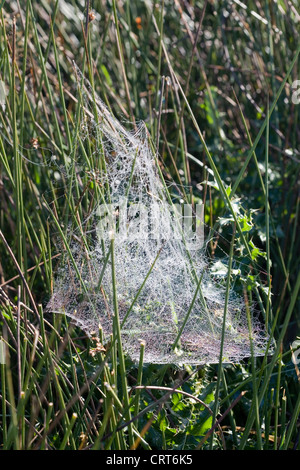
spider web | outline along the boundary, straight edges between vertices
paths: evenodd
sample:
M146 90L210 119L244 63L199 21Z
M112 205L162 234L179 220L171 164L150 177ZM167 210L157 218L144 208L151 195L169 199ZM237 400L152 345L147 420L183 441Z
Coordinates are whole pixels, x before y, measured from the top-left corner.
M170 195L158 169L155 150L152 146L145 126L142 122L134 132L127 131L95 94L88 82L84 81L80 86L83 103L83 111L79 139L82 144L93 145L93 161L79 157L65 172L64 179L75 172L91 174L97 187L96 200L93 209L80 227L70 228L69 247L56 273L53 294L47 306L47 310L66 314L89 335L102 329L104 341L109 341L112 333L114 316L111 253L113 238L117 298L124 351L135 361L139 360L141 340L145 343L144 362L149 363L198 364L218 362L220 353L226 289L211 273L203 244L199 242L198 232L184 231L181 223L184 217L170 199ZM223 357L223 362L238 362L251 355L251 345L256 356L263 355L268 339L263 327L252 311L251 342L244 301L231 290L226 311ZM81 81L80 72L75 69Z

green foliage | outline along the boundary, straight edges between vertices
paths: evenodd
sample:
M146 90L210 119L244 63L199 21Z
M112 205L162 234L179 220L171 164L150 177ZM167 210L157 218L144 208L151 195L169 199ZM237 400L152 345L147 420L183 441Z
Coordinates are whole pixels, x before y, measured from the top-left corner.
M0 97L0 338L5 347L5 364L0 364L0 449L127 449L135 445L147 449L292 449L299 448L299 372L291 357L290 345L300 333L299 302L299 240L297 236L299 213L299 106L291 103L291 85L299 72L299 34L296 2L290 7L284 2L208 2L199 36L197 32L204 1L183 2L167 0L163 2L94 0L89 24L84 24L86 12L81 2L33 1L21 2L0 2L0 80L7 94ZM72 263L67 227L71 219L79 227L87 219L100 190L96 174L91 174L91 168L101 172L101 162L96 160L94 141L81 142L79 129L82 103L72 64L73 59L111 110L130 127L141 120L145 121L153 141L158 143L160 166L172 199L205 203L207 251L212 260L211 269L225 287L231 259L230 283L266 324L273 347L264 358L246 358L242 364L221 366L211 364L201 368L143 365L142 350L140 364L133 364L124 356L115 336L110 343L103 345L99 339L86 337L79 328L69 324L64 316L46 313L43 309L52 293L53 277L65 250L68 263ZM74 155L78 153L85 162L86 172L82 178L77 174ZM213 425L213 409L220 424L208 435ZM229 255L233 229L235 229L233 258ZM119 28L116 35L115 18Z

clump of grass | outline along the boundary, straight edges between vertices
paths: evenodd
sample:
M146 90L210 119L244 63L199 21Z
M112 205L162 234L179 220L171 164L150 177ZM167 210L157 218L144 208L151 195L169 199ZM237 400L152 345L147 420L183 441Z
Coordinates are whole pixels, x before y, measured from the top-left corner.
M290 345L299 333L297 309L300 281L297 269L299 248L296 233L299 211L298 179L299 107L291 102L291 84L297 77L299 47L296 10L272 2L222 3L194 2L194 6L166 0L152 7L148 2L125 2L123 11L115 1L107 6L101 1L94 2L93 14L71 3L42 1L35 4L28 0L25 5L0 3L0 79L6 93L0 104L0 301L1 344L5 350L5 364L1 364L1 383L0 442L3 449L128 449L140 446L146 449L236 448L283 449L297 448L300 405L297 369L291 359ZM43 308L53 293L54 274L63 250L67 250L66 262L73 264L68 225L71 218L79 234L102 190L96 175L106 162L98 160L92 142L82 140L81 124L83 97L76 92L77 84L71 63L74 59L91 83L93 96L98 92L112 113L135 123L145 121L152 140L158 144L158 164L171 200L205 204L205 222L211 229L207 251L213 261L223 261L229 268L216 274L227 292L231 284L251 305L255 304L275 346L271 357L252 358L238 366L187 366L181 370L169 364L163 366L145 365L143 345L136 366L124 355L117 316L112 338L108 341L86 336L62 315L51 315ZM78 176L74 162L77 153L88 170ZM94 120L98 119L95 107L89 110ZM117 314L117 289L113 289ZM232 223L237 229L232 239ZM183 415L188 425L182 427Z

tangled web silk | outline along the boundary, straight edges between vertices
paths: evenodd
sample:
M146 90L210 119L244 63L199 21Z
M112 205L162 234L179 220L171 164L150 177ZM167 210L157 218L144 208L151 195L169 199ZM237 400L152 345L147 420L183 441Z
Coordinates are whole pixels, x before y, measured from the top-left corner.
M263 327L252 314L251 339L244 301L232 292L225 310L225 288L212 278L202 244L195 241L195 233L191 235L182 232L181 215L175 210L158 168L155 152L151 146L144 124L133 133L128 132L112 115L100 99L96 98L88 83L82 86L84 108L80 134L81 143L87 143L93 135L94 149L93 160L98 162L97 170L90 167L91 163L81 158L74 162L73 173L88 172L94 176L97 187L97 202L86 221L86 227L74 227L70 235L69 251L57 271L53 294L48 304L48 310L66 314L88 334L102 330L105 341L109 341L113 332L114 302L111 259L112 239L114 240L114 265L123 350L136 362L139 358L141 340L145 343L144 362L149 363L198 364L219 362L224 312L226 313L223 353L223 362L237 362L251 355L251 347L255 355L264 355L267 339Z

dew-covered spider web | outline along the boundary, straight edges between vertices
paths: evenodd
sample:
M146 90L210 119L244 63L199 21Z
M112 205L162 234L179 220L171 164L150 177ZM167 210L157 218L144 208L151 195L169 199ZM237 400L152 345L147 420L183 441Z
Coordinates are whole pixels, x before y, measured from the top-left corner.
M141 124L134 132L128 132L94 93L87 82L79 88L83 110L78 141L78 151L73 152L73 158L64 175L65 180L85 174L90 175L94 188L93 204L84 223L75 221L68 235L68 249L64 246L64 255L56 274L53 293L47 307L49 311L64 313L89 334L102 330L104 344L109 341L113 332L114 313L114 293L116 293L123 349L134 362L139 360L141 340L145 343L144 363L198 364L219 362L224 314L226 319L224 331L223 362L237 362L251 355L251 345L244 299L231 292L225 309L226 288L214 279L209 270L201 233L201 220L195 217L197 229L183 228L182 221L191 219L173 203L158 166L156 151L151 144L145 125ZM264 355L267 339L263 327L251 312L252 347L255 355ZM92 159L88 157L84 149L91 146ZM112 274L114 268L116 287L114 292ZM83 198L87 188L82 186L81 193ZM114 253L114 266L112 266L112 248Z

